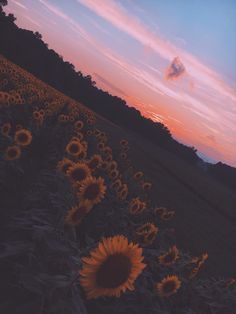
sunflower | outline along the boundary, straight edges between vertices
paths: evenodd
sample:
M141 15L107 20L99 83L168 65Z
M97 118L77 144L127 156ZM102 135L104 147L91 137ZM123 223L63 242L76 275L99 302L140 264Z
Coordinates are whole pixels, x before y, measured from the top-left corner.
M115 179L119 176L119 171L114 169L115 170L110 171L109 174L110 179L114 180Z
M11 124L9 123L4 123L1 127L1 134L5 136L8 136L11 129Z
M137 172L133 175L133 177L136 181L137 180L141 179L143 176L144 175L143 172L139 171Z
M142 189L146 191L151 189L152 185L150 182L144 182L142 185Z
M124 147L128 145L128 141L124 139L123 138L120 142L120 144L123 148Z
M93 134L92 130L87 130L86 135L89 136L93 135Z
M169 266L175 263L175 262L179 257L179 251L175 245L174 245L164 254L160 255L158 259L159 259L160 264L164 265L165 266Z
M165 211L160 217L161 219L166 221L172 219L174 217L175 213L175 211Z
M124 160L128 159L127 158L127 154L124 152L120 154L120 158Z
M74 125L75 129L77 130L81 130L83 128L84 124L81 120L79 120L75 122Z
M17 131L16 132L14 138L14 139L16 143L17 144L21 146L25 146L29 145L32 141L32 135L30 131L26 129L21 129Z
M91 209L92 206L91 205L89 201L85 201L83 202L82 202L78 205L71 208L68 212L65 218L65 223L71 225L79 225Z
M189 275L187 276L191 279L194 278L203 267L205 262L208 258L208 254L206 253L203 254L199 257L193 258L191 262L189 263L191 264L195 264L195 267L191 270Z
M108 168L110 172L111 171L116 170L118 165L117 166L117 162L113 160L114 161L109 162Z
M146 223L136 229L136 236L139 242L140 242L144 245L151 245L155 239L157 234L159 230L153 223Z
M84 150L84 146L78 141L76 140L77 141L72 140L74 141L70 141L67 145L66 148L66 152L70 155L74 157L79 157Z
M57 167L57 169L58 171L63 173L66 174L67 170L74 165L74 162L69 159L66 158L62 159L62 160L58 162Z
M131 214L136 215L140 214L144 211L146 207L146 203L141 201L139 198L133 198L130 202L128 208L128 209L130 213Z
M127 290L134 290L134 283L136 279L144 269L146 265L142 262L144 258L142 255L142 249L137 244L129 243L127 238L122 235L118 235L107 238L103 238L101 242L99 242L98 247L90 252L91 256L82 258L83 266L82 270L79 272L81 276L80 281L81 286L84 288L88 299L92 299L104 296L111 296L120 297L121 293Z
M91 175L91 172L87 164L83 163L76 163L68 169L66 173L66 174L68 177L72 182L73 183L80 182L80 183L84 180L89 176Z
M63 123L66 121L66 116L64 114L60 114L58 117L58 122Z
M104 196L106 191L106 187L104 183L104 179L100 177L99 178L91 177L87 177L86 180L83 181L79 190L78 196L82 199L80 200L87 200L91 202L91 204L96 204L100 202Z
M120 179L117 179L111 183L110 188L114 190L117 190L120 186L121 188L122 183Z
M33 114L33 118L36 120L40 120L41 119L41 115L40 115L39 111L34 111Z
M159 295L159 296L164 297L168 297L176 293L180 287L181 285L181 280L175 275L168 275L160 282L156 284L156 288Z
M167 210L165 207L158 207L154 209L154 213L160 215L161 216L168 211Z
M88 167L92 170L94 170L100 167L102 163L102 157L100 155L96 154L92 156L90 160L89 160L87 164L88 164Z
M100 135L101 131L97 129L94 129L94 136L97 137Z
M123 184L117 191L118 195L118 199L122 201L123 201L127 198L128 194L128 188L127 184Z
M5 159L8 160L14 160L19 159L21 155L21 151L20 147L19 147L15 145L13 146L11 146L7 147L6 151L5 152Z

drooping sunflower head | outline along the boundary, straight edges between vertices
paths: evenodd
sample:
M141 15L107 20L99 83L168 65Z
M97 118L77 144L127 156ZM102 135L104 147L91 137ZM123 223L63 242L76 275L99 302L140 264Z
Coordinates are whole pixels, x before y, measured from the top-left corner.
M173 218L175 214L175 211L167 211L163 212L163 213L160 217L162 220L167 221Z
M127 198L128 194L128 188L127 184L122 184L120 188L118 188L117 193L117 194L119 200L123 201Z
M155 239L157 234L159 230L157 226L156 226L152 223L145 223L136 229L136 236L138 240L138 241L144 245L151 245Z
M175 245L174 245L164 254L160 255L158 259L159 259L160 264L164 265L165 266L170 266L175 263L179 256L179 251Z
M66 174L71 181L72 181L72 183L80 182L80 183L86 179L87 177L91 175L91 172L87 164L83 163L76 163L68 169L66 173Z
M147 191L151 189L152 185L150 182L144 182L142 185L142 189L145 191Z
M29 145L32 141L32 135L30 131L26 129L21 129L17 131L16 132L14 138L16 144L20 145L21 146L25 146Z
M20 158L21 154L21 150L19 146L14 145L12 146L7 147L7 148L5 152L5 159L10 161L11 160L15 160Z
M146 207L146 203L142 201L138 198L133 198L130 202L128 208L128 209L130 213L131 214L136 215L140 214L144 211Z
M203 267L205 263L205 262L208 258L208 253L205 253L203 254L195 259L195 261L191 262L195 264L195 265L191 270L188 276L190 279L194 278Z
M139 248L137 244L129 243L127 238L121 235L102 239L97 248L96 248L90 252L91 257L85 257L82 259L83 263L83 267L80 273L81 277L80 282L86 293L88 299L97 298L101 296L111 296L120 297L120 294L128 289L130 290L134 290L134 283L136 279L144 269L146 265L143 263L142 248Z
M102 157L100 155L96 154L95 155L94 154L88 162L88 167L92 170L94 170L100 167L102 163Z
M168 297L176 293L181 286L181 280L175 275L170 275L162 279L162 281L156 284L157 293L158 293L160 297Z
M9 123L4 123L1 127L1 134L5 136L9 136L8 135L11 129L11 124Z
M58 162L57 167L57 171L62 172L64 174L66 174L67 170L74 165L74 162L67 158L63 158L62 160Z
M106 187L104 183L104 179L100 177L99 178L91 177L87 177L87 179L83 181L81 186L79 189L79 191L78 196L83 200L87 200L91 202L92 204L96 204L100 202L104 196L106 191Z
M117 179L111 183L110 188L113 190L117 190L120 186L121 188L122 183L120 179Z
M143 172L139 171L137 172L133 175L133 177L136 181L137 180L141 179L143 176L144 175Z
M74 157L79 157L84 150L84 146L78 141L73 140L69 142L66 147L66 152L70 155Z
M69 225L79 225L91 209L92 206L91 205L89 201L85 201L80 203L79 204L79 205L72 207L68 212L65 218L65 223Z
M116 161L112 160L114 161L109 162L109 163L108 167L109 171L117 170L118 165Z
M154 213L159 215L160 216L161 216L168 211L167 210L165 207L157 207L154 209Z
M122 147L126 147L128 145L128 141L124 139L123 138L120 142L120 144Z

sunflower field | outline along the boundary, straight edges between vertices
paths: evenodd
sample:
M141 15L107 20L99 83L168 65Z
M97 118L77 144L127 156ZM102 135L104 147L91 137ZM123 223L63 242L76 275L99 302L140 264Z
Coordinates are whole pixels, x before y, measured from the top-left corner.
M201 278L201 269L207 266L208 253L204 252L199 256L192 256L178 248L170 221L175 215L175 210L158 206L151 201L149 194L155 183L150 182L143 171L135 168L135 161L129 158L129 142L122 137L117 143L102 128L98 122L99 117L83 105L64 95L36 78L0 55L0 192L1 214L1 239L0 266L1 276L0 313L13 314L86 314L136 314L167 313L179 314L236 313L236 287L234 278Z

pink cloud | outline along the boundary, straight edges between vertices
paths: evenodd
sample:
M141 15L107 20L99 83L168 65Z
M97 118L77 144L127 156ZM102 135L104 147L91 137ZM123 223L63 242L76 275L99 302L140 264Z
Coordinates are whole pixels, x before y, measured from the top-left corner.
M217 73L199 61L197 58L160 37L155 34L144 24L136 17L128 13L119 3L112 0L105 0L101 1L93 0L76 0L81 4L87 7L94 12L108 21L113 25L131 36L137 40L142 44L151 48L163 58L170 61L178 54L188 70L189 74L202 83L230 98L231 100L236 101L236 94L221 78Z

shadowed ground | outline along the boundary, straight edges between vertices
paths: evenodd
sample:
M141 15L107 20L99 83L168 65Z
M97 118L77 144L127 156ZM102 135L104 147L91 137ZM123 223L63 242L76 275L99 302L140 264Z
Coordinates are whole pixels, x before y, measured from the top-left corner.
M236 231L236 213L235 208L236 200L236 196L233 191L208 177L202 170L198 171L188 164L163 149L132 133L119 127L100 117L98 124L101 129L108 131L111 137L117 141L122 137L129 140L131 149L129 153L130 158L133 162L134 167L138 170L142 170L153 183L153 187L151 195L152 199L159 205L168 207L176 211L176 215L172 222L176 230L177 243L183 250L188 251L193 255L197 255L207 251L209 256L206 273L211 276L232 276L236 274L236 249L234 242Z

